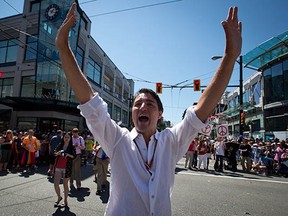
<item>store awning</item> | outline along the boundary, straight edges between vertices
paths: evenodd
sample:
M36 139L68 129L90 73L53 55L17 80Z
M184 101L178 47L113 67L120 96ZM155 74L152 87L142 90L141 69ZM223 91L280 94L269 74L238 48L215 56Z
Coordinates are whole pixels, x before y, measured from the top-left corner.
M13 97L7 96L4 98L0 98L0 103L13 108L15 110L30 110L53 111L57 111L67 113L74 113L80 114L79 109L77 109L77 107L78 103L62 101L56 99L48 98L41 98L21 97Z
M285 56L288 55L288 31L285 32L277 36L272 38L261 44L243 56L243 59L244 67L252 67L259 70L266 66L269 63L277 59Z

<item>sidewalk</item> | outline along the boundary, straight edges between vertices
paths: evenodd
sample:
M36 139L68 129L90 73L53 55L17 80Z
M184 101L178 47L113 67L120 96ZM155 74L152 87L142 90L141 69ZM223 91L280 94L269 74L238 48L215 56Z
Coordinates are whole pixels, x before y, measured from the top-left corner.
M188 172L205 173L215 175L221 175L237 177L242 177L254 179L257 178L257 179L260 178L279 179L283 179L285 177L275 175L267 176L263 176L262 174L258 174L252 171L248 173L243 171L242 168L241 163L238 162L237 165L237 171L235 172L232 171L227 169L224 169L223 172L218 172L214 170L214 165L215 161L214 159L210 159L209 163L208 170L203 170L203 164L202 162L201 170L195 169L193 168L192 170L190 169L185 168L185 157L184 157L177 163L176 168L176 172Z

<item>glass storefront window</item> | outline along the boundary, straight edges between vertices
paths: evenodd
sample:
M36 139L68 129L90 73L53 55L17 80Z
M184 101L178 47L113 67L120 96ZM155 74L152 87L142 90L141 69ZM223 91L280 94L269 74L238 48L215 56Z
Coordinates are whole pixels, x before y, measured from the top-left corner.
M122 120L123 124L128 124L128 112L124 110L123 111L123 115Z
M25 60L32 60L36 59L37 55L37 35L32 36L28 36L26 41L27 47L25 53Z
M20 130L24 130L35 129L37 125L37 118L29 117L18 117L17 124L18 129Z
M101 68L90 56L89 58L87 67L87 71L86 76L97 84L100 85L101 85Z
M30 12L38 12L40 8L40 2L32 2L31 5Z
M280 101L284 100L284 90L283 75L282 62L271 67L272 75L272 84L273 98L273 102Z
M114 118L112 118L116 121L120 121L121 119L121 108L115 105L114 106Z
M284 90L284 100L288 100L288 60L285 60L283 63L283 74Z
M107 104L107 110L110 116L111 118L112 116L112 103L111 102L106 100L105 98L104 100Z
M13 96L13 86L14 78L3 78L5 79L0 79L0 97L5 98L3 97L9 96Z
M264 105L267 104L272 103L273 92L272 89L272 80L271 76L272 78L271 69L269 68L267 69L263 72L264 84L264 93L265 97L264 101Z
M21 92L21 97L34 97L35 95L35 76L28 76L26 77L22 77Z
M11 40L1 41L0 42L0 63L7 63L16 62L17 58L18 48L18 39L9 39Z
M83 70L83 64L84 52L81 48L77 46L76 51L76 56L75 56L80 68Z
M261 92L261 83L260 82L256 83L255 86L254 84L252 88L253 96L253 105L257 105L260 104Z
M243 97L243 102L246 103L250 103L250 89L248 89L244 92Z
M66 131L72 131L73 128L78 128L78 122L76 121L69 120L65 120L64 123L65 124L64 129Z

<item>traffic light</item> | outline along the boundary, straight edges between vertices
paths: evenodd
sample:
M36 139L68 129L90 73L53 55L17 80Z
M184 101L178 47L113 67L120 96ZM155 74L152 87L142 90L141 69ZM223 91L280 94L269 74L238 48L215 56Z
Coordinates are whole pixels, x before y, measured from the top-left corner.
M200 91L201 89L200 83L200 79L196 79L195 81L194 79L194 91Z
M2 74L3 74L1 70L0 72L0 78L2 78Z
M156 93L158 94L162 94L162 84L163 83L159 82L157 83L156 84Z
M241 125L244 125L245 123L245 114L243 113L241 113Z

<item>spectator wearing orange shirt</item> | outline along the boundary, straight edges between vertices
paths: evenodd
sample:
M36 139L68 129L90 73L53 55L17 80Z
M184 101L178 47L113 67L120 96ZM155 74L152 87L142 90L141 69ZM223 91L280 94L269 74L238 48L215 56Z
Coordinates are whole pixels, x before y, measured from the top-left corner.
M24 153L21 161L22 165L25 165L25 163L27 168L28 166L28 172L30 169L30 167L37 168L35 165L36 161L35 155L35 151L40 147L40 143L38 139L34 136L34 132L31 128L28 132L28 136L25 137L22 142L22 145L26 151Z

